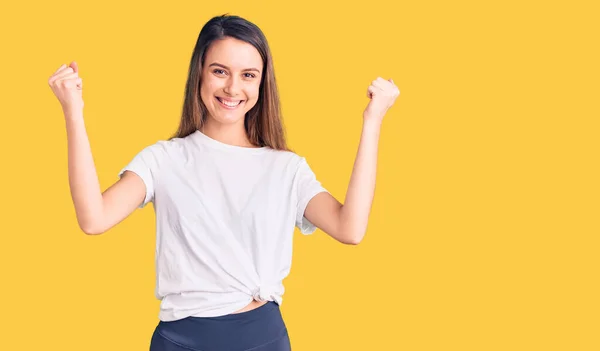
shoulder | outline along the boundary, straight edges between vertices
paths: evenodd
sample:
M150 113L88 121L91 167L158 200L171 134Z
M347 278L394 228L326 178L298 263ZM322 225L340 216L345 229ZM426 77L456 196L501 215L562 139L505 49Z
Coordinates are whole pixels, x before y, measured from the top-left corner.
M292 151L282 150L274 150L270 149L268 153L267 152L268 157L272 159L276 162L294 170L294 171L298 171L306 161L305 157Z
M146 168L155 173L165 165L165 163L174 158L177 158L177 154L181 154L180 150L181 150L184 144L182 140L174 139L169 140L165 139L161 139L144 145L136 151L128 167L137 169Z
M184 149L189 142L186 138L174 138L170 139L160 139L150 144L147 144L141 151L141 152L152 155L156 157L161 157L168 156L173 153Z
M316 179L316 175L305 156L291 151L273 151L274 153L273 157L275 157L279 160L275 163L286 171L283 171L293 179L293 183L299 183L303 184ZM270 169L276 168L280 168L278 167L273 167Z

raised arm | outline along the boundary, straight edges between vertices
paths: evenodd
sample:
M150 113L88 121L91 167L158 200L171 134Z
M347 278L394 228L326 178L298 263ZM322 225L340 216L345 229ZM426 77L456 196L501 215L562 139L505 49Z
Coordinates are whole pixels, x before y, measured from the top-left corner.
M335 199L331 194L324 192L315 195L308 204L305 211L305 216L309 221L340 242L355 245L361 242L366 232L375 191L379 136L383 119L387 111L394 103L400 92L391 79L388 81L378 77L368 88L367 95L371 100L363 113L363 127L357 153L344 204Z
M145 185L141 178L133 172L125 171L122 177L102 193L99 183L87 134L84 127L83 118L73 116L67 117L68 156L68 170L70 190L76 213L78 223L83 232L87 234L102 234L126 218L140 205L146 194Z
M83 118L82 81L78 74L78 65L74 62L69 66L62 65L49 79L48 83L59 100L63 109L65 119L68 143L68 172L70 189L78 223L81 229L87 234L100 234L111 228L132 213L143 200L145 195L145 185L140 177L131 172L127 172L114 184L102 194Z

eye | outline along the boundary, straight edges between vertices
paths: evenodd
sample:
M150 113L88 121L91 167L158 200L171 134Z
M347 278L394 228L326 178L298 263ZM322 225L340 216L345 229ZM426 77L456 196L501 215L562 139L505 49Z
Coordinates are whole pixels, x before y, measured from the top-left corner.
M212 73L219 74L225 74L225 71L221 69L216 69L212 71L214 72Z
M256 76L255 74L251 73L245 73L245 76L248 78L255 78Z

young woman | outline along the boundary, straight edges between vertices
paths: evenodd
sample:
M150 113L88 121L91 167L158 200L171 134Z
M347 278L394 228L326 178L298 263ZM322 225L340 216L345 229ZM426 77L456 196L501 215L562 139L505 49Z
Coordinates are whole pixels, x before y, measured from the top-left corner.
M211 18L201 30L191 59L180 126L174 136L145 147L119 173L119 180L105 191L101 192L83 120L82 80L76 62L62 66L49 78L49 84L62 105L67 127L70 188L79 225L86 234L102 234L123 220L137 208L153 202L156 218L156 297L161 300L158 324L151 339L150 351L185 350L290 350L290 340L279 309L284 291L282 280L289 274L292 251L292 236L295 226L304 234L312 234L317 227L341 243L358 245L365 233L374 192L378 139L383 118L400 93L393 81L376 78L368 88L369 103L363 113L363 130L345 201L343 205L321 185L305 159L288 149L284 136L277 88L270 49L263 33L256 25L240 17L225 15Z

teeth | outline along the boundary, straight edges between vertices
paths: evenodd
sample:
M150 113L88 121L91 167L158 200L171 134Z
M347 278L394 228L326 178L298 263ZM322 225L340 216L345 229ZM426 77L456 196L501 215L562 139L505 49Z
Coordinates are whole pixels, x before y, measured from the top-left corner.
M223 104L229 107L234 107L238 105L242 101L240 100L241 101L232 102L226 101L222 99L219 99Z

